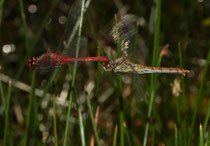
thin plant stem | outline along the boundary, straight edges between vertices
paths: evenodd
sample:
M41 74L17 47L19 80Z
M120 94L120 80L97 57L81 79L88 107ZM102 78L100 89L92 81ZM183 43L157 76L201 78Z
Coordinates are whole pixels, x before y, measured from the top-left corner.
M157 66L158 65L158 61L156 60L158 60L159 44L160 28L160 24L161 8L161 0L157 0L156 17L155 31L154 40L154 47L153 60L152 64L153 66ZM151 117L152 111L154 105L156 88L157 76L156 74L151 74L151 81L150 94L148 114L147 113L148 120ZM147 144L148 135L149 127L149 120L146 124L145 130L144 139L143 145L146 146Z
M200 146L204 146L204 141L203 132L203 128L201 124L200 125L199 130L200 128L199 132L200 130Z
M80 22L79 26L78 37L76 51L75 57L77 58L79 54L80 42L82 29L82 25L84 12L84 4L85 0L82 0L81 11ZM70 94L70 96L68 110L66 124L65 129L64 142L64 146L66 146L67 140L68 131L70 116L72 103L73 93L71 89ZM73 74L71 87L74 88L75 84L76 75L77 71L77 62L75 62L74 65Z
M0 79L0 93L2 101L3 107L4 105L4 111L6 107L5 102L5 97L4 99L5 95L4 97L4 92L2 84L2 81Z
M118 85L119 91L118 91L120 106L120 119L119 123L120 127L119 125L120 129L120 145L123 146L124 146L124 128L123 123L124 119L123 104L122 89L122 78L119 74L118 79ZM117 56L119 57L121 56L121 52L120 41L121 41L119 37L118 25L117 21L117 17L115 14L115 25L117 37Z
M210 115L210 102L209 100L207 112L205 118L204 122L203 126L204 124L203 129L203 131L205 134L208 123Z
M31 49L29 47L28 32L27 34L28 30L27 25L26 18L24 10L23 1L21 0L19 0L20 11L21 17L23 24L24 32L25 46L26 44L27 57L30 57L31 52L30 54Z
M88 23L89 21L91 31L96 42L97 46L97 56L100 56L101 54L101 50L102 48L100 43L96 32L94 28L93 24L89 15L88 16ZM101 67L99 62L97 62L97 75L96 84L95 93L95 97L98 97L100 83L101 81Z
M9 123L8 118L9 120L9 108L10 104L11 90L11 85L12 83L10 79L8 89L7 95L8 93L6 103L6 113L5 118L4 133L4 146L7 146L8 130L9 131L8 127Z
M116 146L117 144L117 138L118 130L118 126L116 124L114 131L113 142L113 146Z
M182 137L181 128L179 130L179 137L180 145L183 143L181 143L183 138L184 142L184 145L186 146L187 144L186 128L187 128L186 124L186 120L185 116L184 119L182 119L181 121L181 117L179 112L179 122L178 124L180 128L181 122L182 120L183 122L184 128L183 132L184 130L184 133ZM180 103L181 102L183 103L181 104L183 109L184 115L186 112L186 98L185 89L184 78L185 77L181 76L182 92L181 97L182 97L181 99L183 100L179 101L179 105ZM183 68L183 63L182 54L181 47L181 43L178 43L179 55L180 67ZM180 104L179 107L180 108ZM180 113L180 109L179 110Z
M53 81L53 87L54 91L52 96L53 98L53 114L54 128L54 134L55 146L58 146L57 132L57 126L56 122L57 124L56 119L56 103L55 99L56 101L55 96L55 84Z
M78 29L80 25L81 19L80 20L81 17L82 16L78 17L77 21L74 27L73 28L72 33L71 33L65 46L65 48L68 48L72 41L74 37L75 36ZM91 0L87 0L85 4L83 9L83 13L85 13L87 8L88 8L89 4L90 4ZM81 0L77 0L80 1L81 3Z
M1 27L2 17L3 11L3 7L5 0L0 0L0 25Z
M94 133L96 140L97 145L100 146L101 145L100 142L100 138L99 138L96 126L93 115L92 111L93 112L92 108L88 95L87 94L85 95L88 107L90 115L91 121L93 127Z
M178 132L176 124L175 127L175 146L178 146Z
M85 135L83 121L81 110L78 97L76 93L75 89L74 87L74 91L73 91L75 96L77 107L79 121L80 133L82 144L82 146L85 146L86 145L85 140Z
M0 9L3 7L5 0L1 0L0 3Z
M30 124L31 120L32 105L34 96L34 87L35 79L36 71L34 71L32 72L31 81L31 89L29 97L28 109L27 110L26 122L24 135L23 144L25 146L27 145L29 129Z
M128 146L132 146L131 141L129 134L128 128L123 129L125 130L125 134L127 138L127 140Z
M192 136L194 128L197 115L198 109L202 100L202 97L204 85L207 72L209 61L210 63L210 50L209 48L208 55L206 60L206 64L205 65L203 74L201 83L197 99L195 103L196 103L194 110L192 121L190 132L188 141L188 145L192 144L191 143Z

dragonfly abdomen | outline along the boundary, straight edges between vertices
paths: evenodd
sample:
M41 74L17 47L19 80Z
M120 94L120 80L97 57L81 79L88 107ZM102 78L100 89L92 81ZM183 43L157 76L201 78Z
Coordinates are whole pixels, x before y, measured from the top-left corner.
M188 70L177 68L162 67L147 67L145 66L143 70L142 68L142 72L145 73L161 73L176 74L185 74L191 72Z

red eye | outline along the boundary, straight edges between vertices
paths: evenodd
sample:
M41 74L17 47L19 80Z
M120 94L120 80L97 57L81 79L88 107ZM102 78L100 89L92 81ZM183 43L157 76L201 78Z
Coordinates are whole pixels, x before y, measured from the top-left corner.
M36 58L32 57L34 58L28 60L27 64L29 67L29 68L33 70L37 68L37 62Z

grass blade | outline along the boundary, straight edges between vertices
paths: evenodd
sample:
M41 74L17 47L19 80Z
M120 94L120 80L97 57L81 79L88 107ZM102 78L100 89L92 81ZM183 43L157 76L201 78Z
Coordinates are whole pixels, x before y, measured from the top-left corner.
M153 60L152 65L154 66L158 66L158 63L160 63L160 61L158 61L159 44L160 28L160 24L161 8L161 0L159 0L157 1L156 16L155 30L154 41L154 47ZM152 109L154 110L154 114L155 112L155 108L152 107L155 106L155 102L154 104L155 99L156 85L157 79L157 75L155 74L151 74L151 84L149 104L149 108L147 116L149 118L151 117ZM149 122L147 122L145 130L144 139L143 145L146 146L147 144L148 135L149 127ZM152 135L154 135L153 133Z
M205 65L203 74L201 83L199 91L198 97L195 103L196 103L195 107L194 110L195 108L193 115L192 121L191 128L188 141L188 145L192 144L191 143L192 136L193 132L196 119L198 110L199 107L202 99L202 95L205 81L206 76L209 62L210 62L210 50L209 48L208 55L206 60L206 64Z
M8 94L6 102L6 114L5 119L4 134L4 146L8 145L7 144L7 140L8 136L7 137L8 133L9 129L8 130L9 120L8 122L9 114L9 108L10 104L11 90L11 83L12 85L11 81L12 80L9 81Z
M182 97L181 98L182 100L180 101L180 97L177 98L178 101L179 99L178 103L179 108L177 108L177 110L179 113L179 117L177 118L178 124L179 125L181 125L181 121L183 121L184 128L183 132L184 130L183 137L182 135L181 128L179 128L178 133L179 133L179 137L180 145L183 143L181 143L183 138L184 144L186 146L187 144L187 133L186 129L187 129L186 119L185 116L182 120L180 114L181 114L180 111L181 107L180 106L180 102L181 104L183 111L183 113L186 114L186 98L185 89L184 76L181 76L182 93L182 94L181 95ZM181 68L185 68L183 66L183 60L181 48L181 43L178 43L179 54L180 66Z
M79 26L78 37L76 51L75 57L77 58L79 54L80 42L81 36L82 26L84 11L84 4L85 0L82 0L81 11L80 22ZM71 109L73 94L72 89L70 92L69 106L68 108L67 119L65 129L64 142L64 146L66 146L68 131L70 117ZM73 74L71 87L74 88L75 84L76 75L77 71L77 61L76 63L75 61L74 66Z
M203 131L202 125L200 123L200 146L204 146L204 142Z
M73 91L75 96L77 107L78 114L79 116L78 115L79 121L80 133L82 144L82 146L85 146L86 145L85 140L85 135L83 121L81 110L79 103L78 96L76 95L76 91L75 90Z
M122 78L120 74L118 77L118 94L120 106L120 119L119 123L120 131L120 145L123 146L124 146L124 128L123 123L124 119L123 104L122 89ZM121 41L119 37L118 25L117 21L117 17L115 14L115 27L117 38L117 57L120 57L121 55L121 50L120 41Z
M53 82L53 89L54 91L52 97L53 95L53 113L54 127L54 134L55 146L58 146L57 135L57 127L56 124L57 126L56 122L57 124L56 119L56 103L55 99L56 101L55 96L55 82Z
M1 80L0 81L0 93L2 101L3 107L4 105L4 111L6 106L5 103L5 99L4 92Z
M24 142L23 140L24 144L22 145L27 146L28 137L30 122L31 122L30 120L31 118L32 106L34 95L34 87L35 79L36 71L34 71L32 72L31 81L31 89L30 93L28 106L27 113L26 122L24 136Z
M117 144L117 138L118 130L118 126L116 125L115 127L113 141L113 146L116 146Z
M178 146L178 132L176 124L175 127L175 146Z
M102 48L98 38L98 36L95 30L95 28L89 15L88 16L88 21L90 25L90 29L93 35L94 39L97 44L97 56L100 56L101 54L101 52ZM101 66L99 62L97 62L97 75L96 82L95 95L94 93L95 97L98 97L99 90L101 79Z
M93 115L92 111L93 113L92 108L88 95L87 94L85 95L88 107L90 115L91 121L93 127L94 133L96 140L98 146L100 146L100 138L99 138L96 126Z
M206 131L206 130L208 123L210 115L210 100L208 104L208 108L204 122L204 123L203 126L204 124L203 128L204 134Z
M21 17L23 23L24 33L25 42L27 54L27 57L30 57L31 51L30 53L31 49L29 47L28 32L27 34L28 30L27 25L26 18L23 5L23 1L21 0L19 0L20 11Z

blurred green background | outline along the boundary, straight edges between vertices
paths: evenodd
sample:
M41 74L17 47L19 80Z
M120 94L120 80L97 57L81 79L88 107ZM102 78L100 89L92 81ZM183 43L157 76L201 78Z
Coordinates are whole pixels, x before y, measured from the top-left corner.
M132 145L210 145L209 123L210 107L210 78L208 66L210 59L210 0L192 0L188 1L174 0L163 1L159 0L115 0L85 1L90 3L84 14L82 30L81 34L86 41L81 41L80 56L112 56L116 60L117 47L110 38L109 31L115 22L114 15L134 14L138 19L137 33L133 50L129 50L131 60L143 65L152 66L177 67L191 70L190 74L184 76L172 74L147 74L138 76L117 74L110 72L104 72L100 63L92 62L79 63L74 81L73 64L60 67L43 74L29 69L27 65L27 60L32 57L38 57L46 52L47 48L56 49L65 39L71 35L71 31L81 11L82 0L63 1L53 0L40 1L36 0L23 1L1 0L0 5L0 96L0 145L95 145ZM159 58L160 49L169 43L168 54ZM74 56L76 48L76 41L70 44L69 55ZM78 10L74 10L76 16L67 17L70 9L79 4ZM66 18L71 19L66 30Z

